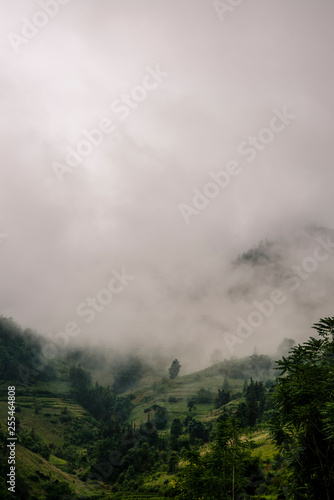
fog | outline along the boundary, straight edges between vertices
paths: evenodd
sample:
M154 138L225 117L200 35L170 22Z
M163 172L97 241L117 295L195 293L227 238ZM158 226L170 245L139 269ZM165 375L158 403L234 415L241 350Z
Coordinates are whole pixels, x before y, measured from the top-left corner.
M1 3L1 112L0 116L2 160L0 191L0 313L55 340L69 322L78 325L68 336L68 347L83 345L141 353L149 358L156 355L179 358L185 371L210 365L213 351L220 350L222 358L252 354L256 345L258 353L273 353L284 336L303 342L312 334L311 325L324 316L332 316L333 250L326 242L331 236L334 175L332 165L334 4L329 0L312 0L233 2L213 2L206 0L98 0L42 1L19 0ZM241 316L245 320L256 308L253 303L269 300L275 287L286 297L265 315L253 332L234 340ZM265 257L237 259L262 241ZM304 277L292 283L293 266L304 266Z

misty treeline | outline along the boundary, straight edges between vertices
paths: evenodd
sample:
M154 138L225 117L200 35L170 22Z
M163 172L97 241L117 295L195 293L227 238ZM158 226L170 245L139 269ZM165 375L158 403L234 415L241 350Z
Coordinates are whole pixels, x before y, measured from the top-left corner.
M98 420L105 421L109 421L112 417L124 420L128 417L132 409L131 396L119 397L107 387L102 386L97 382L93 384L90 374L79 366L79 367L72 366L69 371L69 380L74 390L75 399Z
M7 380L13 382L20 382L28 380L32 377L37 381L42 379L46 381L55 378L55 375L52 363L41 363L39 358L43 358L42 351L42 338L29 329L23 329L11 318L0 316L0 380Z
M8 380L14 382L22 382L29 385L39 381L53 380L57 378L56 373L60 366L60 361L68 365L80 365L88 370L97 369L109 369L112 379L111 384L114 392L120 394L130 389L145 376L156 374L156 367L145 360L133 355L121 355L115 351L109 357L100 352L90 351L86 349L65 349L59 352L59 357L49 354L49 344L47 339L31 330L21 328L13 319L0 316L0 380ZM274 378L273 361L288 353L295 342L291 339L284 338L273 359L268 355L258 354L241 359L226 359L219 363L221 373L228 373L229 378L247 378L251 376L259 381ZM169 368L165 368L165 376L174 379L179 375L181 366L179 359L174 359ZM158 370L161 374L161 365Z

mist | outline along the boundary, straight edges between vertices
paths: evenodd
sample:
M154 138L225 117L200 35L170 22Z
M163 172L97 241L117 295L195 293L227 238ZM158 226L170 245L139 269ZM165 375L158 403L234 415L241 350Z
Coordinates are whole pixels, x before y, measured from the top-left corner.
M59 1L49 15L42 1L1 2L1 77L2 111L0 116L2 159L0 190L0 226L1 314L54 340L70 323L67 347L86 346L141 354L149 359L159 355L171 360L178 356L185 372L211 365L213 352L220 350L222 359L253 354L255 346L260 353L274 353L284 336L303 342L312 334L311 325L321 317L332 316L333 248L319 244L332 237L332 187L333 71L330 53L334 43L332 2L311 0L242 2L224 12L208 0ZM236 333L240 318L244 320L278 288L286 299L271 309L243 339ZM302 279L293 266L301 266Z

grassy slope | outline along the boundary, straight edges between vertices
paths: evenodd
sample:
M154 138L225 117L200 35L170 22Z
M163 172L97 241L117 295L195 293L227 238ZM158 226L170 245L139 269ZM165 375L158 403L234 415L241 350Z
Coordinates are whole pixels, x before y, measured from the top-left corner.
M94 491L97 491L98 485L93 486L89 486L72 475L64 472L48 461L36 454L19 445L18 445L16 450L17 456L17 467L20 473L28 484L31 490L41 498L43 497L43 486L48 481L47 477L51 481L68 482L75 492L76 495L85 496L83 495L91 496Z
M251 441L252 441L257 445L252 451L252 455L261 458L264 463L268 463L273 460L274 456L278 453L278 450L274 444L271 440L268 431L264 430L260 430L252 433L251 437Z
M167 407L168 413L168 428L174 417L185 417L189 414L187 406L188 398L195 395L201 387L207 390L209 390L216 396L218 388L222 388L224 377L224 371L221 364L219 364L204 370L188 375L177 377L175 380L165 379L162 383L161 378L153 380L143 380L138 388L134 391L127 391L135 394L136 398L132 401L136 406L127 420L138 425L142 422L146 421L148 415L143 411L149 408L156 404ZM190 413L197 419L203 421L213 420L217 418L223 410L214 410L214 403L196 404L196 409ZM229 379L229 385L231 390L241 392L244 381L241 379ZM236 403L232 401L229 405L233 407ZM175 397L178 401L173 401Z
M63 408L67 407L68 413L72 418L74 423L94 427L94 420L81 406L74 402L69 393L69 385L64 382L47 382L29 386L16 386L16 418L20 423L20 429L29 432L33 429L38 436L48 445L62 446L65 440L64 435L69 432L68 422L61 422ZM19 473L29 486L31 491L43 499L43 484L49 481L68 482L77 495L86 495L90 497L96 492L105 489L98 483L85 483L79 480L75 474L70 474L61 469L66 469L67 461L50 454L49 461L18 444L16 450L16 462ZM0 384L0 423L3 431L6 435L7 414L8 410L7 401L7 386ZM78 450L83 451L82 447L75 446Z

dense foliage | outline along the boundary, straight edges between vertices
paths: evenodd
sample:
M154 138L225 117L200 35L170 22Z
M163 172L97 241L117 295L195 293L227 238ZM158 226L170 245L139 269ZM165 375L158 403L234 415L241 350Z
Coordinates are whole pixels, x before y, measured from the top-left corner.
M142 364L140 360L136 358L132 358L120 364L114 372L114 377L113 390L117 393L122 393L133 387L142 377L143 372L143 368Z
M74 389L74 393L76 400L96 418L99 420L107 421L112 417L122 420L126 419L132 410L131 397L129 396L121 397L115 395L109 387L100 386L97 382L93 385L90 373L78 366L79 367L71 366L69 373L69 379Z
M334 498L334 318L325 318L314 326L319 335L318 339L312 337L305 343L291 349L290 355L277 362L280 373L274 392L273 397L275 408L271 423L274 439L284 454L289 473L290 498L298 499L324 499L329 500Z
M192 448L185 455L187 463L180 474L175 486L176 499L193 500L225 500L234 499L238 493L244 492L248 482L245 476L247 462L250 458L246 443L241 440L241 436L239 423L236 418L225 415L218 423L216 433L216 437L207 453L201 455L198 449Z
M11 319L0 316L0 380L5 381L16 382L33 383L39 380L52 380L55 376L54 371L51 363L42 355L42 344L41 339L30 330L24 330Z

